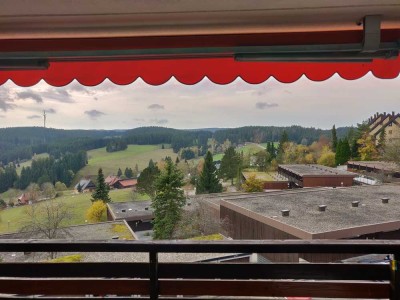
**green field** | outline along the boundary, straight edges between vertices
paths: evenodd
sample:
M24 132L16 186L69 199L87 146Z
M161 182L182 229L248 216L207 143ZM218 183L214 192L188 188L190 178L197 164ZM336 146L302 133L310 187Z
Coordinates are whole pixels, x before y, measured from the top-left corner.
M273 142L275 148L277 148L279 146L279 142ZM260 143L261 146L265 148L266 148L268 143Z
M177 154L173 153L172 149L161 149L161 145L129 145L127 149L123 151L119 151L110 153L106 152L106 147L88 151L88 165L79 171L77 178L78 179L85 176L96 176L99 168L101 167L105 176L112 174L116 174L120 167L123 173L126 167L134 168L137 163L140 171L147 167L150 159L151 159L155 162L159 161L167 156L169 156L175 161Z
M87 210L91 204L90 197L91 199L91 193L74 194L72 191L64 191L64 196L55 199L55 201L63 202L71 209L72 215L72 219L65 225L72 225L85 224L85 215ZM0 211L0 233L15 232L19 230L23 225L27 218L25 211L28 206L20 206L18 207L10 208ZM120 190L114 190L110 191L110 196L113 202L124 202L133 200L132 189L122 189ZM134 200L149 200L148 196L144 195L135 195L139 197Z
M19 176L23 167L30 167L32 163L32 160L40 158L45 158L49 157L49 154L47 153L41 153L43 154L34 155L34 157L30 160L26 161L22 163L20 163L20 166L16 168L17 173Z
M267 143L262 144L257 144L253 143L255 144L248 144L242 147L236 147L235 149L237 153L239 153L243 152L244 155L246 155L250 153L252 155L264 149L261 148L265 148ZM222 159L224 155L223 153L219 153L212 156L214 161Z

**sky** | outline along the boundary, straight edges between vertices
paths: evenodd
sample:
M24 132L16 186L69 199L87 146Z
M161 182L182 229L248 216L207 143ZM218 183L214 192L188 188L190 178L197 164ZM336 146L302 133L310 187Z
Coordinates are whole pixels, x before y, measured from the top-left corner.
M323 82L314 82L304 77L294 83L287 84L281 83L272 78L259 85L247 84L239 78L229 85L216 85L206 78L196 85L190 86L183 85L173 78L162 86L149 86L140 79L127 86L118 86L107 80L95 87L85 87L75 81L65 87L52 87L42 81L35 86L27 88L20 87L9 81L0 88L0 127L43 126L43 110L47 115L46 127L68 129L127 129L145 126L159 126L182 129L193 128L219 128L238 127L250 125L271 126L284 126L297 125L327 129L332 128L334 123L337 127L355 125L377 112L400 112L400 77L390 80L378 79L369 74L362 78L352 81L347 81L336 75Z

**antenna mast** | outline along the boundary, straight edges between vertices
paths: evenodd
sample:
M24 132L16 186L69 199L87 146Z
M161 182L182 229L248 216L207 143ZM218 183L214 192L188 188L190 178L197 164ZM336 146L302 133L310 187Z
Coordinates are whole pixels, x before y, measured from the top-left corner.
M44 128L46 128L46 114L45 110L43 110L44 124Z

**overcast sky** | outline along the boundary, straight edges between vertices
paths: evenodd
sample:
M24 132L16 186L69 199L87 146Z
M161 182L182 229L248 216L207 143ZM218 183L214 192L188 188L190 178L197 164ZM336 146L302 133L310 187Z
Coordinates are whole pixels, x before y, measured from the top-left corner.
M52 128L75 129L124 129L152 125L176 128L236 127L250 125L280 126L299 125L310 127L329 128L335 123L337 127L353 125L366 119L375 112L400 112L400 78L389 80L376 79L371 74L354 81L347 81L336 75L325 82L313 82L304 77L294 83L284 84L272 79L258 85L250 85L238 78L234 83L223 86L214 84L206 79L193 86L186 86L173 79L161 86L150 86L140 80L126 86L117 86L107 80L97 87L85 87L76 82L64 87L56 88L42 82L33 87L27 88L18 87L10 81L0 87L0 127L29 126L43 126L43 109L47 114L47 126Z

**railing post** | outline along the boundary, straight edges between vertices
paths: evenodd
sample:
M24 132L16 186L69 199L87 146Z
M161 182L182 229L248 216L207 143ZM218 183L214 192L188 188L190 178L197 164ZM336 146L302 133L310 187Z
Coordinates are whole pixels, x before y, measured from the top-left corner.
M391 279L390 284L391 290L390 299L393 300L400 300L400 274L399 265L400 253L395 253L393 256L393 260L391 260Z
M149 261L150 259L149 265L149 269L150 289L149 293L150 297L150 300L158 300L159 289L158 274L158 253L153 251L152 251L150 252L149 253Z

